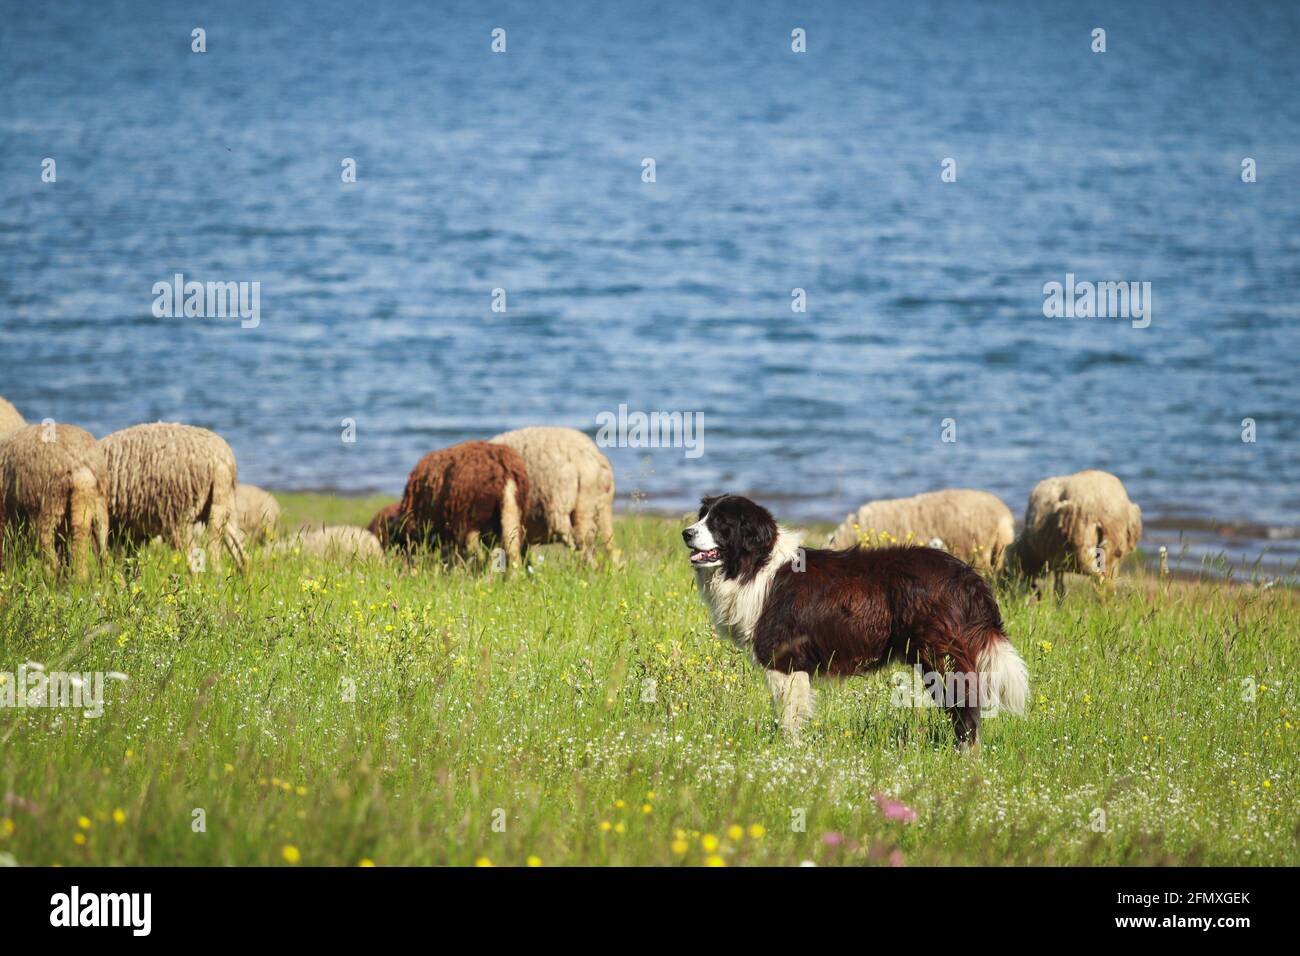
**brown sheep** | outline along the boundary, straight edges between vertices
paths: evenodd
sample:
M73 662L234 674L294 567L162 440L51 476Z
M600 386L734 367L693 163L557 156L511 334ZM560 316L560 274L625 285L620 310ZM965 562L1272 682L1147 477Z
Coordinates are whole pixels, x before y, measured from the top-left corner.
M0 564L7 526L33 528L43 556L49 565L58 567L57 535L67 542L68 562L78 577L86 576L89 544L93 543L101 554L106 553L108 524L108 474L104 452L90 433L74 425L48 424L25 426L0 439Z
M0 439L28 424L17 408L0 396Z
M592 555L597 547L611 553L614 545L613 517L614 473L609 462L589 436L574 429L558 427L527 427L498 435L490 441L516 449L524 461L530 484L525 522L528 544L564 543L567 547Z
M400 516L401 501L391 503L381 508L372 518L366 529L374 535L384 548L405 546L406 542L405 530L399 520Z
M487 539L501 544L511 564L518 564L525 546L523 521L529 490L529 478L521 456L511 448L482 441L468 441L429 453L416 464L409 476L396 519L413 541L436 541L461 553L477 551Z
M275 537L281 513L279 504L271 494L254 485L239 483L236 488L235 505L239 528L246 544L257 544L270 540Z
M937 539L943 548L975 567L985 570L998 570L1014 537L1014 519L1011 511L999 498L987 492L969 489L946 489L906 498L871 501L847 517L830 538L830 548L845 550L865 540L878 544L871 536L885 534L905 543L910 536L913 544L930 545Z
M1141 509L1130 500L1120 479L1104 471L1086 470L1067 476L1047 478L1038 483L1030 494L1025 517L1025 526L1014 545L1012 557L1017 568L1033 582L1050 571L1056 574L1055 589L1059 595L1063 590L1062 572L1078 572L1102 579L1113 578L1123 557L1135 550L1142 533Z
M134 426L112 433L101 440L109 471L109 508L114 536L133 542L147 541L160 534L173 546L189 555L199 526L203 526L206 554L215 568L218 564L217 542L223 543L240 570L247 566L235 506L237 466L233 451L223 438L208 430L187 425L161 422Z

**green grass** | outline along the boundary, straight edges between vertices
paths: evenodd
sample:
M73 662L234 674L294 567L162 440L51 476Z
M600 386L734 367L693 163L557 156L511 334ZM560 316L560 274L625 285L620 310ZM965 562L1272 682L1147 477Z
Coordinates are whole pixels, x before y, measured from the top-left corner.
M931 709L890 707L891 674L819 685L818 719L798 749L776 735L762 675L711 633L671 520L623 516L617 530L623 565L592 567L549 547L530 573L511 577L425 561L358 564L258 553L249 574L189 574L179 558L160 546L106 563L84 584L48 576L28 557L0 571L0 672L34 660L51 670L122 671L130 680L107 682L104 715L91 719L68 709L0 709L0 852L21 864L253 864L298 865L527 863L563 864L834 864L1297 864L1300 815L1297 793L1297 596L1294 590L1123 578L1111 594L1085 586L1032 606L1021 593L1000 595L1010 633L1031 666L1032 702L1027 716L986 721L983 750L973 757L954 750L948 720ZM365 523L381 501L285 495L287 520ZM918 812L912 823L886 821L873 796L888 793Z

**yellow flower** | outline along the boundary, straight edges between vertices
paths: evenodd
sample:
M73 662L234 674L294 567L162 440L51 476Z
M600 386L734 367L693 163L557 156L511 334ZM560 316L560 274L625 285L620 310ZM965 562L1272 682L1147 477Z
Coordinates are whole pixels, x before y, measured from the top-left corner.
M0 834L6 836L10 836L16 831L16 825L12 819L7 817L0 821Z
M705 834L702 838L701 843L702 847L706 852L711 853L715 852L718 848L719 842L716 836L712 834Z
M295 788L296 794L300 796L306 796L308 792L307 787L300 785Z
M542 867L542 862L541 858L535 855L529 855L526 861L528 867Z
M626 806L625 801L621 799L618 799L613 802L616 809L622 809Z
M126 820L126 813L120 808L115 808L112 814L113 821L118 825L123 825Z
M73 839L74 843L79 846L84 846L86 843L86 838L84 834L80 833L75 833Z
M228 762L224 764L224 770L226 774L230 774L234 772L234 765Z
M648 814L652 813L653 809L652 805L648 803L644 803L642 807L643 814Z
M725 867L726 865L725 861L719 856L715 854L708 857L706 861L706 866L711 867Z
M751 824L749 828L749 834L752 839L761 839L765 834L765 828L760 824Z
M475 860L475 867L492 867L492 864L489 858L485 857L480 857Z
M602 832L608 832L612 828L612 824L608 821L601 821L599 827Z
M621 834L626 831L626 824L620 821L620 822L614 825L614 832Z
M686 840L678 838L674 840L671 846L672 852L677 855L683 855L689 850L689 845Z
M728 828L727 835L733 841L738 841L744 838L744 828L737 824L733 824Z
M371 868L375 867L375 863L368 858L363 858L357 865L362 868Z
M92 821L87 817L83 815L78 817L77 822L78 826L83 829L89 829L92 825Z
M297 847L290 845L285 845L282 849L282 856L285 861L291 864L295 864L299 862L300 858L300 852Z
M1272 783L1268 780L1264 780L1262 784L1263 788L1270 788Z

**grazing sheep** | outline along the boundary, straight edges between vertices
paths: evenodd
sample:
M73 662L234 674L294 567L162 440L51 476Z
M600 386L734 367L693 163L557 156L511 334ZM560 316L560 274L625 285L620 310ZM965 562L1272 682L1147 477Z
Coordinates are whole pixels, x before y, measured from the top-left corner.
M108 525L108 473L104 453L92 435L79 427L63 424L26 425L0 439L0 560L2 564L6 526L33 528L44 559L55 568L59 562L55 536L60 534L67 543L68 563L80 578L87 572L87 550L92 541L102 555L106 550Z
M133 542L146 541L160 534L174 547L189 554L199 525L204 525L205 548L214 567L219 563L218 541L222 542L241 571L247 565L235 505L238 466L232 449L221 437L206 429L180 424L160 422L133 426L110 434L101 440L109 471L109 508L114 535Z
M238 518L238 526L246 544L256 544L271 540L275 535L281 513L279 504L271 494L254 485L239 483L236 488L235 497L235 508Z
M367 527L368 531L374 535L384 548L405 546L406 542L405 530L400 520L400 513L401 502L394 502L381 508L372 518Z
M0 396L0 439L28 424L17 408Z
M843 551L874 534L886 534L905 542L910 534L913 543L929 546L936 539L951 553L980 569L995 570L1001 566L1006 551L1014 540L1014 520L1010 509L995 496L987 492L969 489L947 489L900 499L879 500L865 504L844 520L831 537L830 547Z
M353 526L325 526L318 528L305 527L298 530L274 546L273 551L280 552L297 550L302 553L319 556L371 558L383 556L383 549L379 539L368 530Z
M590 437L574 429L558 427L529 427L496 435L491 442L508 446L517 451L524 461L530 484L525 522L528 545L559 542L592 555L597 546L609 553L614 549L613 520L614 474L611 465Z
M1025 517L1025 526L1012 548L1012 562L1033 582L1048 572L1056 572L1055 588L1058 594L1065 588L1060 573L1071 571L1102 578L1113 578L1123 557L1133 551L1142 535L1141 508L1131 502L1121 481L1113 475L1099 470L1086 470L1068 476L1052 477L1039 482L1030 494Z
M510 447L481 441L468 441L429 453L416 464L409 476L399 508L398 520L413 541L434 541L463 553L476 551L486 539L501 543L511 564L518 564L525 544L523 522L529 489L529 479L522 457Z

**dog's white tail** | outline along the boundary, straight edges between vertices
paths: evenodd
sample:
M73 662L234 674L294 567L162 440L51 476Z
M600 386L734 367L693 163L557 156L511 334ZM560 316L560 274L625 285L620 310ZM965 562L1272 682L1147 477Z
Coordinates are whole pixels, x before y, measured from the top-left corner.
M977 666L981 676L980 685L982 692L986 691L990 699L982 702L985 709L1003 709L1017 715L1024 713L1029 691L1027 666L1010 641L1000 635L993 638L978 658Z

